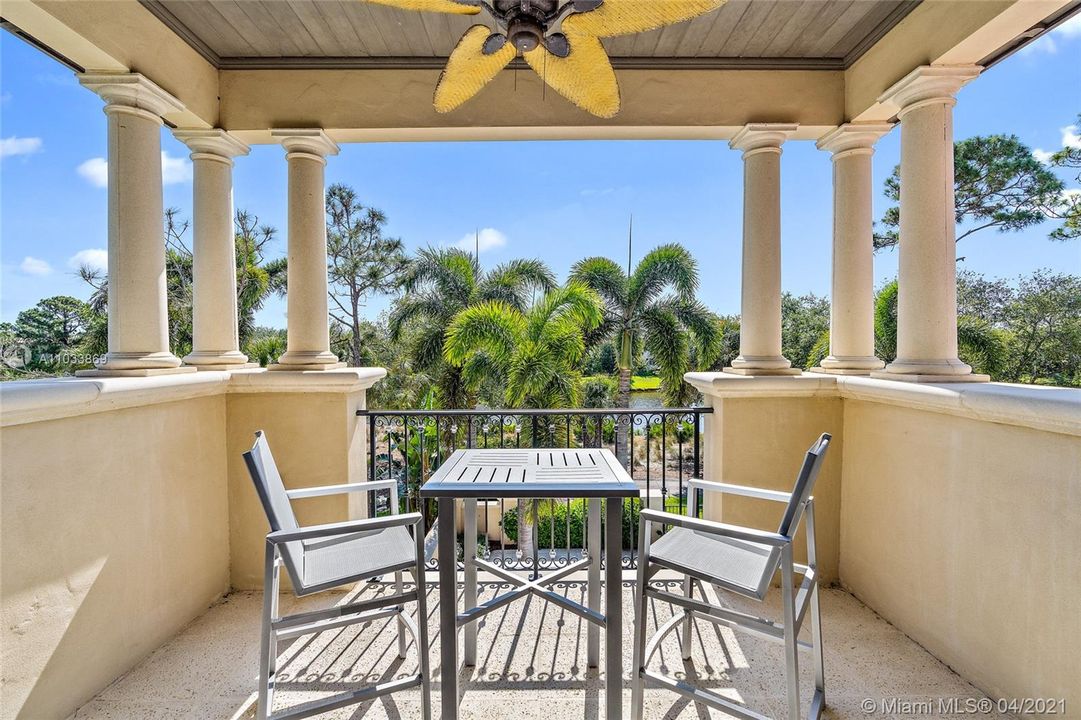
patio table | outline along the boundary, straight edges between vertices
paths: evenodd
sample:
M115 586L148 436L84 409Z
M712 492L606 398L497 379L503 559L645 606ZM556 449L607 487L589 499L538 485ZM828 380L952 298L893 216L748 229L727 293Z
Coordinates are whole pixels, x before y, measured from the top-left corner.
M457 630L465 626L465 665L475 664L477 619L515 600L534 594L588 620L587 661L596 667L600 628L605 627L606 719L621 718L622 648L621 562L623 498L639 497L638 487L610 451L603 449L469 449L455 451L421 489L421 497L437 499L439 517L438 540L441 654L441 707L443 720L457 720L459 707ZM527 580L476 557L476 512L478 498L546 499L583 498L589 501L587 557L542 577ZM465 541L464 546L465 587L463 613L458 613L455 514L455 501L464 500ZM588 569L587 607L575 602L547 587L583 567ZM478 606L476 575L479 566L516 587ZM606 500L605 613L600 613L600 521L602 500Z

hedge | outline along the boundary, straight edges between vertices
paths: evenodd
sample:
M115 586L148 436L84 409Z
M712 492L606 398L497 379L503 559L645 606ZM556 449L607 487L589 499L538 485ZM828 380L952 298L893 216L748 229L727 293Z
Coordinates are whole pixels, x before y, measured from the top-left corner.
M539 519L534 534L539 549L551 549L554 524L555 549L564 548L566 543L568 502L564 501L556 501L553 509L547 500L539 500ZM634 549L637 544L637 531L639 519L640 501L628 497L624 502L622 518L622 545L624 549ZM585 529L586 499L575 499L570 502L570 548L585 548ZM517 508L512 508L504 513L501 525L508 538L517 543L518 533L518 517Z

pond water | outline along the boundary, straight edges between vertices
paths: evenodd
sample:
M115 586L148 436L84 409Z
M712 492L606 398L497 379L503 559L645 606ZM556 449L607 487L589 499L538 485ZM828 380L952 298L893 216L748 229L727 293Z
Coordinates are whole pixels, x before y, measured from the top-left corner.
M650 391L635 391L630 394L630 400L629 404L631 409L644 409L659 408L663 407L663 401L660 391L652 390Z

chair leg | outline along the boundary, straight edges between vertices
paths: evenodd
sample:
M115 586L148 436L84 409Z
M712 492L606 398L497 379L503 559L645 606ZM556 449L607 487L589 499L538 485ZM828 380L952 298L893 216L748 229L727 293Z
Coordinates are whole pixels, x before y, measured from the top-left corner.
M417 591L418 666L421 677L421 720L431 720L431 680L429 656L428 623L424 557L423 548L423 534L419 525L415 531L418 537L417 544L417 554L418 558L414 572Z
M813 648L812 652L815 674L815 689L822 694L823 706L825 698L824 675L824 659L819 602L819 588L817 580L812 590L810 612Z
M648 520L640 523L639 532L637 580L635 585L634 596L635 606L632 671L632 691L631 720L642 720L644 713L644 680L642 675L644 668L644 653L646 638L648 600L645 591L647 572L649 560L649 533L651 529Z
M406 637L406 626L401 615L405 611L404 608L399 612L397 621L398 651L398 657L402 659L406 657L407 638ZM394 573L396 593L401 594L404 592L403 581L403 573L400 571Z
M682 660L689 661L692 657L692 616L689 611L685 611L685 617L682 626ZM689 575L684 577L684 593L687 598L693 598L693 580Z
M257 715L257 720L266 720L272 711L274 677L276 668L277 645L272 626L277 614L279 579L277 563L277 546L268 542L266 548L264 575L264 599L261 632L261 645Z
M788 714L789 720L799 720L800 714L798 659L798 647L797 643L798 629L796 625L793 568L791 543L782 547L781 560L784 637L786 667L785 672L787 686Z
M817 693L821 695L818 707L824 707L825 701L824 674L824 654L819 603L820 603L819 585L816 574L814 585L811 592L810 601L810 614L812 637L812 656L815 674L815 686ZM807 545L808 565L817 570L817 557L814 501L812 497L806 502L805 514Z

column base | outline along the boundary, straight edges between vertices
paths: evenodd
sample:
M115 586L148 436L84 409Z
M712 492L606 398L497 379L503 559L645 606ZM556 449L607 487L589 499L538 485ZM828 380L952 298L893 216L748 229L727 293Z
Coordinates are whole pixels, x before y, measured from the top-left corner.
M84 377L105 376L126 376L139 377L169 374L181 372L192 372L195 368L185 368L181 366L181 360L168 351L146 352L108 352L102 362L94 370L87 370L77 371L75 375Z
M793 376L802 375L803 371L798 368L765 368L743 367L726 367L721 370L725 373L746 376Z
M817 366L808 369L808 372L822 374L852 376L868 376L874 371L869 369L849 368L828 368Z
M197 367L189 366L180 366L173 368L148 368L118 369L100 368L76 371L74 376L81 377L146 377L163 375L193 373L197 371Z
M266 368L270 371L325 371L342 369L348 367L345 362L337 361L339 362L326 363L290 364L277 363L271 364Z
M255 362L247 362L243 363L215 364L202 364L187 366L185 367L193 367L199 371L231 371L248 370L261 368L260 364Z
M870 378L915 383L973 383L990 382L990 375L970 373L962 375L926 374L912 374L892 373L887 370L871 372Z
M838 356L830 355L822 360L819 367L810 368L810 372L815 372L839 375L867 375L874 371L882 369L885 363L875 356Z
M219 369L226 366L251 366L246 355L237 350L219 351L205 350L191 352L183 358L183 364L208 369L212 367Z
M732 366L723 368L723 372L742 375L802 375L802 370L792 368L789 360L781 355L771 356L753 356L741 354L732 361Z
M278 362L268 366L268 370L279 371L315 371L339 369L347 367L346 363L340 361L338 357L329 351L307 351L287 350L278 360Z
M990 382L989 375L972 374L972 367L956 358L940 360L908 360L900 358L889 364L884 370L871 373L873 377L880 379L890 379L911 382L935 383Z

